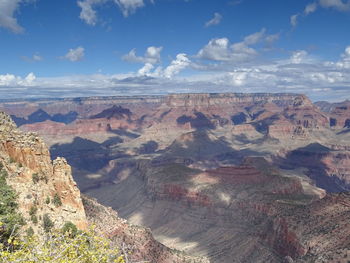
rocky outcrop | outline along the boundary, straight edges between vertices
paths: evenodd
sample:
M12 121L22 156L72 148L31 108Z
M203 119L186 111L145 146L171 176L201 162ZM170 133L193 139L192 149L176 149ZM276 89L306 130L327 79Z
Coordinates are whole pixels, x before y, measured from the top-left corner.
M330 126L336 128L350 128L350 100L345 100L347 101L336 103L318 102L314 103L323 111L329 114L330 116Z
M70 168L65 159L61 158L51 161L48 149L42 140L33 133L26 134L18 130L15 125L6 114L0 112L0 160L3 164L9 175L7 179L8 184L14 188L18 195L19 211L28 223L27 226L31 226L38 233L43 233L43 224L40 220L47 214L57 228L63 227L64 223L69 221L75 224L81 229L86 229L87 225L87 221L84 208L80 196L80 192L72 177Z

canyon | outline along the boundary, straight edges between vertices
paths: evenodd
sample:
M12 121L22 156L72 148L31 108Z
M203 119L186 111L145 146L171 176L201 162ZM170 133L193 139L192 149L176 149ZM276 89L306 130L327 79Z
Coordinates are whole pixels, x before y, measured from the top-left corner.
M350 258L350 194L350 106L348 101L334 104L323 102L313 103L303 94L257 94L225 93L221 94L175 94L164 96L126 97L96 97L67 99L9 100L0 102L0 109L8 113L29 139L24 139L11 131L1 147L9 156L31 172L49 174L55 179L48 193L58 192L68 210L76 209L75 217L71 219L83 228L87 221L94 221L101 230L115 238L121 233L129 233L126 239L130 243L137 243L136 248L145 246L150 250L135 249L134 254L143 258L148 252L154 262L167 262L171 254L169 248L184 251L189 255L215 262L348 262ZM132 234L128 223L115 216L112 208L131 223L149 228ZM69 174L71 188L61 187L64 174ZM185 262L187 255L173 259ZM21 141L32 142L34 149ZM39 139L33 132L39 134L44 140ZM49 152L43 141L51 147ZM77 188L84 194L81 198ZM110 208L100 206L97 201ZM15 129L12 121L10 130ZM55 161L51 164L50 155Z
M25 133L17 129L16 125L6 113L0 111L0 151L1 175L6 174L6 183L15 190L18 207L18 211L23 219L24 225L20 228L19 235L25 235L30 229L41 238L45 237L48 231L44 218L49 218L50 227L54 229L60 229L67 223L72 223L80 230L86 231L94 226L94 231L99 235L109 238L115 248L122 250L129 260L136 262L140 261L144 262L177 263L187 262L204 263L210 262L205 258L189 256L180 251L173 250L156 241L149 230L129 223L125 220L119 217L117 212L108 207L103 206L93 199L81 194L72 176L71 169L66 160L60 157L51 161L49 150L43 140L34 133Z

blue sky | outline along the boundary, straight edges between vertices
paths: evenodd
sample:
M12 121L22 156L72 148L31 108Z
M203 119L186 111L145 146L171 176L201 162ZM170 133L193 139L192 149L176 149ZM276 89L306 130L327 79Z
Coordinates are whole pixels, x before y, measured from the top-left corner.
M188 0L0 0L0 98L110 95L161 94L177 92L288 92L305 93L315 100L337 100L350 99L350 1L345 0Z

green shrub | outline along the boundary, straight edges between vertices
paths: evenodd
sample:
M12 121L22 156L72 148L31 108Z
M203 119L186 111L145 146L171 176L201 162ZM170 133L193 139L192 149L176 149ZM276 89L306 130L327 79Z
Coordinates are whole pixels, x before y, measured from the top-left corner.
M45 202L46 204L50 204L50 198L51 197L47 196Z
M5 176L0 176L0 244L7 245L7 241L10 236L12 232L17 232L21 225L25 223L21 215L17 213L18 204L16 200L17 196L14 190L9 186L8 186L6 181Z
M50 231L54 225L54 224L50 218L48 214L44 214L43 219L43 227L45 231L46 232L50 232Z
M53 200L53 204L57 207L61 206L62 204L61 198L59 197L58 193L55 193Z
M62 232L65 234L67 234L71 237L75 237L78 232L78 230L76 226L76 225L71 222L66 222L62 228Z

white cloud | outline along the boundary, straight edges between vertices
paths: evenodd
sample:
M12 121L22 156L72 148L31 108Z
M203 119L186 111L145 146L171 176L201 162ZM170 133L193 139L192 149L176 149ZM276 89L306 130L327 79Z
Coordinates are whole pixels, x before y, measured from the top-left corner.
M299 50L294 52L293 52L292 56L290 58L290 62L293 64L299 64L305 62L306 59L308 54L305 50Z
M231 44L227 38L222 38L214 39L210 40L208 44L198 51L197 58L216 61L221 61L242 62L247 61L258 55L258 52L253 48L249 46L257 44L267 38L265 34L266 30L264 28L260 31L252 34L245 37L243 41Z
M25 77L24 82L25 83L28 85L31 85L36 79L36 75L35 77L34 73L30 72L32 73L30 73Z
M177 53L176 59L172 60L168 66L166 68L158 67L154 70L153 71L154 67L151 63L146 63L142 68L138 70L137 74L143 76L147 76L157 78L164 78L171 79L176 75L180 73L183 70L190 66L191 62L187 55L183 53L179 53L178 55Z
M198 57L203 59L207 59L211 60L220 61L230 60L231 58L230 53L231 53L229 45L229 40L226 38L219 38L217 39L213 39L209 41L209 43L198 52Z
M26 61L29 62L38 62L43 60L43 57L41 56L37 53L36 53L31 56L30 57L26 56L22 56L21 58Z
M270 46L280 38L280 34L278 32L277 34L267 35L265 39L265 43Z
M2 27L10 30L15 33L22 33L24 30L18 23L16 18L14 16L20 5L24 3L30 2L34 2L36 0L1 0L0 3L0 27Z
M205 23L205 27L207 27L220 24L220 23L222 19L222 15L216 12L214 13L214 17L210 20Z
M106 0L83 0L77 2L78 5L81 9L80 15L79 17L88 24L91 25L96 25L97 21L97 16L96 12L93 8L94 5L97 5L102 4L106 2Z
M150 63L146 63L142 68L138 70L138 75L145 76L150 75L152 70L153 70L154 66Z
M137 56L136 53L136 49L132 49L129 53L123 56L122 59L125 61L131 62L146 63L155 64L160 63L161 59L161 55L160 55L163 48L164 47L159 47L152 46L148 47L144 55L145 56Z
M42 56L38 55L39 54L34 54L32 57L33 61L42 61L43 60Z
M315 11L319 8L325 8L334 9L341 12L346 12L350 11L350 0L344 1L346 0L318 0L315 2L309 3L304 9L303 13L302 14L298 14L291 16L290 21L292 26L294 27L297 25L299 16L304 15L302 16L307 16L312 13L317 12Z
M341 0L319 0L319 5L324 8L331 8L335 9L339 11L349 11L350 9L350 1L345 1L345 2Z
M349 46L347 47L346 48L344 52L341 56L341 60L340 60L334 64L339 68L344 69L350 69L350 46Z
M304 14L307 15L316 11L318 6L316 2L312 3L311 3L306 6L304 10Z
M30 73L23 79L22 77L11 74L0 75L0 86L9 86L7 87L16 86L31 86L35 80L36 78L37 77L33 74L35 73Z
M177 55L175 60L172 61L169 66L165 68L163 73L164 77L168 78L172 78L173 76L177 74L181 71L189 66L191 61L188 58L186 54L182 53L181 53Z
M292 15L290 18L290 22L293 27L294 27L298 24L298 20L299 14L294 14L296 15Z
M18 82L20 79L14 75L10 74L6 74L4 75L0 75L0 86L9 86Z
M114 0L117 5L118 5L122 12L125 17L129 16L131 14L135 13L135 11L139 8L140 8L144 7L144 3L143 0Z
M76 62L82 60L84 58L84 54L85 50L83 47L80 46L75 49L69 49L68 53L62 58L72 61L70 62Z
M93 26L97 24L98 20L97 13L95 9L96 5L97 6L103 5L109 2L113 2L114 3L118 6L122 13L124 17L127 17L132 14L136 12L136 10L145 6L145 4L144 0L80 0L76 2L81 9L80 15L79 17L85 22L89 25ZM154 0L150 0L151 3L154 3Z
M261 31L254 33L245 37L243 42L247 45L251 45L256 44L262 40L265 35L266 30L264 27Z

